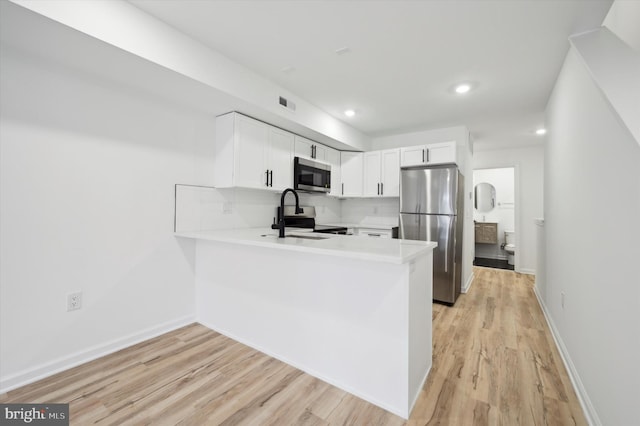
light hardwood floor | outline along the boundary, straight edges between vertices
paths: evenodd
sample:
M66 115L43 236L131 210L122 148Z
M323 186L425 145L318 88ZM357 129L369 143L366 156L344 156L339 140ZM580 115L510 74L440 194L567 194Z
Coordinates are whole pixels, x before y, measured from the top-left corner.
M232 425L239 424L262 425L344 425L405 425L402 419L283 363L197 324L188 326L10 392L0 395L0 402L55 402L70 403L71 425L99 424L104 425L146 424L161 425ZM475 279L469 293L461 296L453 308L434 304L433 368L407 425L587 425L532 289L534 277L497 269L475 268Z

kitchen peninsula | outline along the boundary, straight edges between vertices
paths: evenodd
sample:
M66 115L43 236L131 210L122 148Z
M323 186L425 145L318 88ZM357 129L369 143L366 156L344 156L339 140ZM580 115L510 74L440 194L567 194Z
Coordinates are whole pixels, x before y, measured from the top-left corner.
M273 229L250 228L244 229L175 233L179 237L196 239L196 310L199 321L206 326L285 362L402 417L408 417L431 367L432 252L436 244L428 242L295 232L287 232L287 238L279 238Z

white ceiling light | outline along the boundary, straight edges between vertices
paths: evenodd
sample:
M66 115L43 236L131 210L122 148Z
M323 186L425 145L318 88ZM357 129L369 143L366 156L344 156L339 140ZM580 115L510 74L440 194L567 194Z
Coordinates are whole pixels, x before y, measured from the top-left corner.
M464 94L470 91L471 89L471 85L464 83L466 84L460 84L455 87L455 92L459 94Z
M355 111L352 109L348 109L344 111L344 114L348 117L353 117L355 115Z
M545 128L540 128L535 131L535 133L538 135L545 135L547 131Z

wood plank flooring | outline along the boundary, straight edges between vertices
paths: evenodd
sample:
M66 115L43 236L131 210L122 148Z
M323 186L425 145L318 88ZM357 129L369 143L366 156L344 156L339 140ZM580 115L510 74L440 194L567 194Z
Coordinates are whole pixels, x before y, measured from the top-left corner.
M427 382L408 422L379 408L281 362L197 324L191 325L7 393L0 395L0 402L52 402L70 403L71 425L239 425L509 425L587 425L583 414L532 290L534 277L503 270L474 267L475 279L469 293L461 296L453 308L434 303L433 366Z

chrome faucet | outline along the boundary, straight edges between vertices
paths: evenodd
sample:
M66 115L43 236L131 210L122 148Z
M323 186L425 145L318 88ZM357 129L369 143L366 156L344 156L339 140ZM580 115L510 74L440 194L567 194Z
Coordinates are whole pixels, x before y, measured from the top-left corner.
M292 192L295 197L295 214L303 213L303 209L300 208L299 203L299 197L296 191L292 188L288 188L283 191L281 197L280 212L280 216L278 225L279 231L279 238L285 238L285 230L284 209L284 205L285 197L288 192Z

